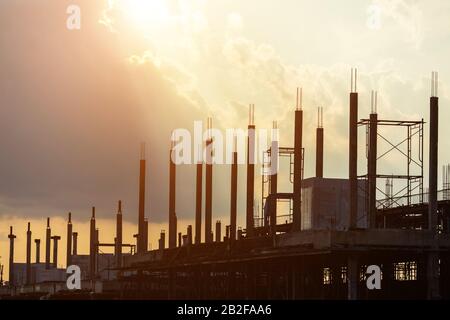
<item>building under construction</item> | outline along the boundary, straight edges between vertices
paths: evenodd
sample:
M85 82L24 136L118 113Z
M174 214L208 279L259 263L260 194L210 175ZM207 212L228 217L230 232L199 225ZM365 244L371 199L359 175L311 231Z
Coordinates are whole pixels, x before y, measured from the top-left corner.
M176 165L169 153L169 212L168 247L165 232L161 232L158 249L148 251L148 221L145 216L146 161L143 149L140 163L138 226L135 244L123 244L121 202L118 207L115 239L110 243L100 243L95 222L95 207L91 217L89 255L77 254L77 236L72 230L70 214L67 229L67 265L78 264L82 270L84 289L114 298L131 299L439 299L450 299L450 182L448 168L444 168L443 190L438 191L438 109L437 74L433 72L429 110L429 149L428 188L424 188L424 148L425 122L421 119L379 119L377 112L377 93L372 93L372 109L369 116L360 118L358 108L357 73L355 68L351 75L351 91L349 95L349 110L348 179L332 179L324 176L324 132L321 109L319 109L316 136L316 173L314 177L304 178L304 153L309 151L303 147L303 111L301 90L297 92L297 104L293 109L294 129L294 146L280 146L277 139L273 139L267 151L263 166L287 170L292 192L279 192L279 171L263 171L261 209L257 210L255 198L255 138L254 107L250 106L247 144L246 185L246 211L237 211L237 178L238 174L237 151L232 153L229 224L223 237L221 220L213 227L213 137L206 140L206 158L196 164L195 224L182 231L177 228L176 201ZM65 279L57 267L57 247L60 237L52 236L49 221L47 228L45 263L31 263L31 231L29 225L27 235L27 259L25 264L14 264L14 236L12 226L10 233L10 269L8 294L49 292L58 297L55 282L59 287L61 296L75 296L75 292L63 294ZM400 151L405 158L405 170L397 174L384 174L377 166L378 161L394 150ZM378 265L381 270L381 289L370 290L366 284L367 266ZM382 133L385 126L406 135L400 143L394 143ZM366 145L366 162L358 161L358 145ZM391 146L387 152L376 152L380 138ZM114 247L114 255L98 253L101 246ZM358 142L358 131L366 129L366 141ZM290 161L287 169L277 162L283 157ZM238 216L245 217L245 226L237 227ZM394 181L403 186L394 193ZM52 239L54 252L51 264L50 251ZM385 181L386 189L381 190L379 181ZM35 241L38 258L40 239ZM406 151L401 151L400 144L406 145ZM208 130L213 126L208 120ZM44 283L54 283L46 288Z

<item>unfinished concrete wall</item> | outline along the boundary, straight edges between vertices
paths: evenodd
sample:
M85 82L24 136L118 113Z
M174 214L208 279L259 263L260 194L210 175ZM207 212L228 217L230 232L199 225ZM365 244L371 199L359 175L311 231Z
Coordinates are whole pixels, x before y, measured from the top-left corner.
M349 181L345 179L319 178L309 178L303 180L302 193L302 230L312 229L319 230L329 229L336 230L347 230L349 227L349 214L350 210L349 197L350 188L349 187ZM367 213L366 204L365 181L359 181L358 200L357 227L362 228L367 228Z

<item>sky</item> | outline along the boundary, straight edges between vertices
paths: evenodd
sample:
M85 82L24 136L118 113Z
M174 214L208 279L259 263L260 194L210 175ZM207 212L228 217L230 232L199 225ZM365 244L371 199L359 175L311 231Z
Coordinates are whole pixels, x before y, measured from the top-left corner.
M450 52L449 1L366 0L362 1L239 0L1 0L0 5L0 228L0 261L5 264L9 253L7 235L11 224L16 235L16 261L24 261L26 222L31 221L34 238L43 237L46 217L51 217L54 230L62 236L59 261L65 262L65 220L69 211L73 213L74 231L80 231L80 252L87 253L88 223L92 206L96 206L102 241L113 242L117 200L123 200L127 235L124 241L133 242L131 234L136 232L140 143L146 142L147 176L146 213L150 223L150 243L153 248L162 229L167 230L168 204L168 166L171 131L178 127L193 131L194 122L213 117L213 126L221 130L247 127L248 104L255 104L255 120L257 128L271 128L274 119L280 127L280 145L293 145L293 114L297 86L303 88L305 177L314 176L315 132L318 105L324 108L325 146L324 176L345 178L348 174L348 98L351 68L358 68L359 118L367 117L370 111L370 91L378 91L378 115L382 119L428 120L431 71L439 71L440 123L439 166L449 163L448 118L450 65L447 61ZM181 231L193 221L195 169L190 165L177 166L177 214ZM228 165L216 165L214 169L213 220L228 221L230 177ZM405 160L398 151L380 162L379 170L386 174L403 173ZM245 166L239 166L238 224L244 227L245 197ZM75 4L80 10L80 29L67 29L67 7ZM364 132L360 130L359 174L365 173ZM404 132L385 132L395 142L402 141ZM255 185L259 200L261 182L258 176ZM390 147L380 142L379 153Z

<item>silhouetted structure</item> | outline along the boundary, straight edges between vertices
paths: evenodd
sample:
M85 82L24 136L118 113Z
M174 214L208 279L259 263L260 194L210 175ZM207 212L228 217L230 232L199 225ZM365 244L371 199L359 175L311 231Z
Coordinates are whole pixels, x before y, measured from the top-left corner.
M206 143L206 175L205 206L205 242L210 244L213 240L212 227L212 191L213 155L213 141L210 130L212 129L212 120L208 117L208 139Z
M57 235L51 237L51 238L53 241L53 267L56 268L57 268L58 262L58 241L62 238L59 236L55 236Z
M176 246L177 225L176 206L176 165L174 159L175 155L173 152L174 142L172 142L169 157L169 164L170 162L169 169L169 248L175 248Z
M50 255L51 237L50 218L47 218L46 238L46 246L45 259L46 269L50 269Z
M328 178L323 176L323 131L322 108L318 113L318 127L316 133L316 176L304 179L304 162L302 92L298 89L296 109L293 113L294 127L294 147L279 146L277 130L278 126L274 120L272 140L262 166L262 196L261 217L254 216L254 131L253 106L250 107L247 148L247 180L245 230L238 226L237 194L238 182L237 150L233 149L231 169L230 221L222 241L220 220L215 221L215 238L212 229L212 193L213 138L210 132L206 142L205 241L201 244L202 165L203 159L198 159L197 166L195 207L195 242L191 225L187 226L186 234L178 233L178 247L175 204L176 168L171 156L169 187L169 245L166 250L165 232L161 231L158 248L148 252L148 222L144 213L145 181L145 158L142 150L140 165L138 233L136 237L137 252L133 251L135 246L122 243L122 208L120 200L116 217L116 235L114 243L100 243L93 207L91 220L89 255L77 255L77 234L68 229L67 252L71 251L70 232L73 237L72 263L88 266L83 268L88 274L83 280L91 280L88 287L92 292L101 288L116 298L185 299L428 299L450 298L450 199L448 189L448 179L444 179L444 190L437 191L438 137L437 73L432 74L432 92L430 100L430 178L428 195L423 189L423 154L424 120L380 120L377 111L377 93L372 93L372 108L369 118L358 120L357 72L352 68L349 116L349 179ZM376 162L388 153L379 153L378 136L395 149L400 147L382 135L384 126L406 130L406 174L382 174ZM40 281L60 279L64 270L57 269L58 236L51 237L50 223L48 218L46 241L46 268L49 263L50 238L54 240L54 268L47 270L48 278L40 276ZM367 173L358 177L358 126L366 128ZM365 284L365 273L367 265L379 265L382 269L382 290L368 290ZM10 285L21 284L15 277L22 274L23 264L14 264L14 234L10 227ZM29 283L31 232L28 224L27 239L27 283ZM288 181L293 190L280 193L285 186L284 163L287 158L289 163ZM376 198L382 192L377 186L377 179L386 179L386 198ZM393 180L404 180L405 188L394 193ZM411 146L414 138L418 140L418 159L414 159ZM114 256L100 253L99 247L114 247ZM31 266L31 270L39 270L39 242L36 238L37 263ZM121 254L124 246L131 247L131 254ZM208 129L212 128L212 120L208 118ZM288 209L278 208L278 204L285 204Z
M96 239L96 228L95 211L95 207L92 207L92 215L90 221L90 235L89 258L90 256L89 263L89 267L90 279L94 279L95 278L96 268L96 253L97 249L96 244L97 240Z
M372 106L372 111L370 115L369 124L369 135L368 158L368 198L369 208L368 212L369 216L369 228L376 228L376 216L377 208L376 203L377 181L377 136L378 132L377 128L378 124L377 105L377 92L372 92L372 98L371 102Z
M295 121L294 148L294 171L293 194L293 231L297 231L301 230L301 205L302 173L302 151L303 121L302 98L302 89L297 89L297 100L295 112Z
M77 232L73 232L73 255L77 255L78 253L78 234Z
M40 262L40 244L41 240L39 239L35 239L34 242L35 240L36 248L36 255L35 260L36 262L34 263L39 264Z
M201 244L201 238L202 216L202 181L203 175L202 177L203 165L203 154L201 153L198 160L196 167L196 192L195 215L195 244Z
M350 194L350 228L356 228L357 222L357 214L358 208L357 199L358 187L357 160L358 154L357 156L358 116L358 104L357 81L357 70L352 68L351 79L350 108L349 127L349 172Z
M140 168L139 175L139 206L138 225L137 252L142 253L147 251L147 245L148 241L145 238L146 231L145 228L145 186L146 170L145 149L145 145L142 143L141 150Z
M215 236L216 236L215 240L216 242L220 242L221 240L221 221L219 220L217 221L216 222L216 231Z
M237 162L238 160L238 156L236 150L238 142L234 141L234 150L232 154L231 177L231 181L230 204L230 232L231 234L229 239L233 241L236 240L237 224L237 188L238 170L238 166Z
M249 110L249 123L248 128L247 151L247 179L246 184L247 188L246 203L246 228L248 237L254 237L254 177L255 155L256 137L254 119L254 105L250 105Z
M121 267L122 263L122 242L123 244L122 235L122 204L120 200L119 199L118 206L118 211L116 215L116 230L115 247L116 265L117 267Z
M26 251L26 284L31 284L31 238L32 234L30 224L30 222L28 222L27 229L27 235L26 240L27 238Z
M318 122L316 130L316 177L319 178L323 178L323 169L324 147L324 138L323 117L323 110L320 106L318 109Z
M67 232L66 252L66 265L68 266L72 265L72 236L73 238L72 227L71 214L70 211L68 215Z
M16 237L13 233L13 228L14 227L10 226L10 232L8 236L8 237L10 241L10 245L9 264L9 280L10 286L14 285L14 241Z

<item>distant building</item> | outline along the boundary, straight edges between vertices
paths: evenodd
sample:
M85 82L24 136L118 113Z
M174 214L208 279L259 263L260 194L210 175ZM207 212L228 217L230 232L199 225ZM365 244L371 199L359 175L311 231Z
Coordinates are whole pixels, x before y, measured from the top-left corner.
M112 270L115 266L115 258L114 254L107 254L99 254L97 260L97 268L96 272L97 276L97 279L106 280L111 280L115 279L117 275L116 271ZM81 271L81 279L85 280L89 279L90 272L89 268L90 256L88 255L73 255L72 258L72 264L80 267Z
M45 269L45 263L32 263L31 266L32 273L31 278L31 284L36 284L50 282L65 282L67 278L66 268L55 268ZM98 254L97 271L97 280L112 280L116 278L117 272L113 270L108 270L114 268L115 259L114 254ZM72 264L80 266L81 274L81 280L89 280L89 255L74 255L72 258ZM14 263L14 286L22 286L26 285L26 263Z
M47 269L45 267L45 263L31 263L31 283L57 282L66 280L66 270L53 268ZM26 263L14 263L14 286L21 286L26 284Z

